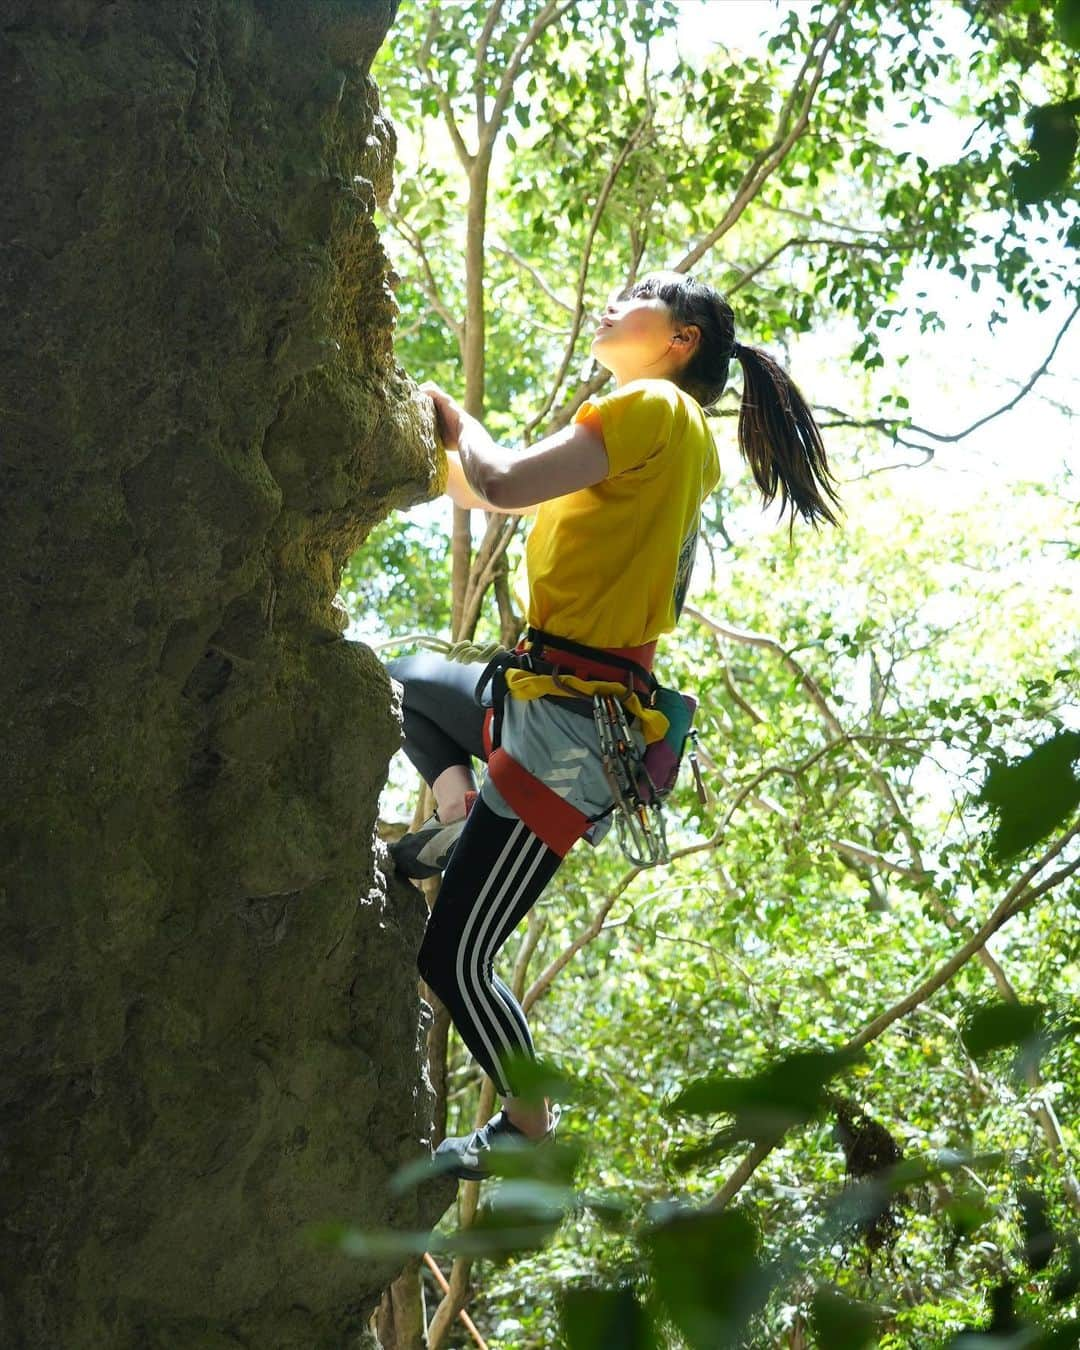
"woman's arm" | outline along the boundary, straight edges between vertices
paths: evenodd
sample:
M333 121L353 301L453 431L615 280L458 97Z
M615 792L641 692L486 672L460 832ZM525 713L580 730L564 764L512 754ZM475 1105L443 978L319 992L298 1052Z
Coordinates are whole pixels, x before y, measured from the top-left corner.
M609 466L602 436L597 429L582 423L573 424L535 444L520 451L509 452L495 445L479 423L469 417L463 423L459 449L462 468L471 485L498 509L509 510L521 509L592 486L608 476Z
M428 383L421 388L434 402L442 442L448 451L458 450L459 466L466 486L475 496L468 504L511 513L595 484L608 476L609 465L601 431L595 421L573 424L522 451L510 452L496 445L479 421L468 414L445 392ZM448 481L448 490L453 498L454 490Z
M467 509L476 509L503 514L530 515L535 511L535 506L509 508L496 506L479 495L469 484L457 452L452 450L446 450L448 473L446 492L457 506Z

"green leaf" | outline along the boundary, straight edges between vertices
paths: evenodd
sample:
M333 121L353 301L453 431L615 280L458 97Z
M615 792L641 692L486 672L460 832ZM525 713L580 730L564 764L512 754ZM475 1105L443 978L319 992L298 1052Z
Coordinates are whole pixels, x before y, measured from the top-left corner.
M1080 805L1080 783L1074 770L1080 755L1080 732L1063 731L1058 733L1020 759L993 766L988 773L977 800L991 809L998 820L992 842L992 851L1003 860L1031 847L1049 835Z
M561 1102L580 1102L594 1095L587 1086L550 1061L543 1059L533 1059L523 1055L507 1056L506 1071L515 1085L515 1095L529 1103L536 1105L546 1098L557 1098Z
M1036 1035L1042 1025L1043 1011L1038 1006L999 1001L980 1008L970 1016L961 1033L962 1042L970 1055L977 1060L1007 1046L1023 1045Z
M1080 50L1080 0L1058 0L1055 9L1055 25L1064 44Z
M309 1242L317 1246L330 1248L355 1257L374 1260L404 1258L440 1248L439 1236L429 1232L380 1230L368 1231L357 1229L343 1223L310 1224L305 1231Z
M574 1192L569 1188L531 1180L518 1179L505 1181L490 1191L470 1228L455 1235L453 1242L459 1244L463 1239L482 1242L489 1254L511 1253L541 1247L551 1238L574 1203Z
M995 1216L996 1210L977 1192L971 1188L951 1198L939 1211L946 1216L952 1228L955 1242L966 1238Z
M1026 119L1031 126L1030 149L1032 156L1026 163L1012 166L1010 170L1015 194L1021 204L1030 204L1043 200L1065 186L1069 178L1080 134L1077 125L1077 114L1080 109L1080 100L1074 99L1063 103L1043 105L1032 110Z
M456 1159L448 1156L440 1157L424 1157L414 1160L400 1168L390 1179L390 1189L393 1193L400 1194L440 1177L446 1177L456 1165Z
M832 1289L819 1287L814 1294L811 1309L811 1322L820 1346L833 1350L860 1350L874 1341L877 1325L884 1313L879 1308L851 1301Z
M774 1139L788 1129L813 1119L824 1108L826 1084L834 1077L850 1068L862 1058L858 1053L826 1051L804 1051L786 1057L752 1077L713 1076L699 1080L682 1091L666 1109L669 1114L705 1115L726 1114L734 1117L730 1138L760 1140Z
M705 1350L734 1343L738 1333L765 1302L771 1285L770 1273L758 1263L758 1233L751 1219L739 1210L715 1212L678 1209L645 1234L645 1246L651 1257L651 1266L658 1295L666 1311L691 1346Z
M1075 1234L1070 1234L1063 1244L1067 1253L1065 1267L1057 1276L1051 1288L1051 1298L1058 1303L1068 1302L1080 1292L1080 1241Z
M658 1344L648 1313L630 1289L571 1289L563 1295L560 1308L562 1328L567 1350L628 1350L657 1350Z
M577 1143L559 1141L545 1143L541 1149L527 1141L510 1138L501 1141L488 1157L487 1163L492 1175L511 1181L530 1181L552 1186L570 1186L583 1154L583 1148Z
M1033 1272L1040 1272L1050 1263L1058 1244L1058 1239L1049 1217L1049 1210L1045 1198L1034 1188L1026 1186L1020 1189L1018 1196L1021 1214L1021 1221L1024 1243L1022 1256L1024 1261Z

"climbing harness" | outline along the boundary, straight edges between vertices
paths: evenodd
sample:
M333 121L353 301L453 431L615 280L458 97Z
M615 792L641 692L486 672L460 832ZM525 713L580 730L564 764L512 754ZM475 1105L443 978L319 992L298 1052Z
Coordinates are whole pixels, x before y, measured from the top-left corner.
M418 633L379 646L413 644L438 652L455 661L486 661L473 695L481 706L490 686L490 698L484 730L488 773L510 806L548 846L561 856L598 822L614 812L618 840L625 857L635 866L646 867L670 861L663 811L664 802L673 789L686 748L700 801L707 802L697 757L697 733L692 724L697 704L693 697L660 685L648 667L655 644L617 652L588 646L529 627L514 651L496 644L450 643ZM613 806L595 816L584 815L509 755L500 743L509 669L550 676L565 693L558 696L558 707L594 721L603 770L612 792ZM632 694L664 715L669 725L664 737L640 749L625 702ZM623 685L627 694L598 693L590 697L561 682L568 676Z
M559 707L592 719L597 732L602 767L612 793L613 806L598 817L581 819L591 824L615 811L617 838L625 857L636 866L649 866L670 861L663 811L664 802L674 787L683 755L690 745L690 761L701 802L707 801L696 755L696 732L691 728L697 699L660 685L647 667L626 653L586 646L530 628L515 651L499 653L489 662L478 683L475 697L480 701L489 682L492 688L491 739L498 750L503 703L507 693L506 670L519 669L551 676L568 694L559 698ZM661 711L669 725L664 737L640 749L624 700L633 694L646 698L648 707ZM626 696L598 692L589 699L561 681L568 673L587 680L613 680L626 686ZM651 648L636 649L635 653L651 659ZM567 805L555 794L550 794L562 809ZM495 784L503 791L503 784L496 775ZM494 759L495 773L501 768L498 760Z

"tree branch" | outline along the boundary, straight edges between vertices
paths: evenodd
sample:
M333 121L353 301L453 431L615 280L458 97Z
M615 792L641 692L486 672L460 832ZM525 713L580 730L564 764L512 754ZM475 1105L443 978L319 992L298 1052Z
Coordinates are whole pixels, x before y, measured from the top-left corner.
M384 213L392 227L406 242L417 256L422 274L421 286L432 307L455 336L460 348L465 330L463 323L455 317L442 298L421 238L404 219L391 210L385 210Z
M911 867L926 897L950 931L959 933L961 925L932 884L932 875L925 866L917 834L901 806L891 785L874 758L855 738L847 737L857 758L867 771L869 780L900 831L909 853ZM775 638L720 624L692 606L687 605L684 610L718 635L739 643L768 649L784 663L797 680L835 738L846 736L840 720L817 683L801 664ZM1015 1002L1017 995L1002 967L990 951L984 950L979 956L1002 997Z
M605 919L617 900L625 891L629 885L646 868L635 865L629 869L601 903L589 924L536 978L522 999L522 1007L527 1014L536 1002L550 987L557 975L568 965L575 955L599 935L603 928Z
M722 672L725 684L729 694L738 707L746 714L755 725L762 724L767 720L742 694L732 673L729 662L721 649L720 655Z
M561 429L569 423L580 406L603 388L612 378L608 370L598 367L597 372L587 380L579 384L576 390L550 421L546 429L549 435Z
M851 225L845 222L829 220L815 213L802 211L789 207L775 205L770 203L765 205L763 209L810 223L816 226L822 226L832 229L862 235L880 235L884 241L891 237L888 231L875 229L871 227Z
M540 272L533 265L506 246L493 241L489 245L493 251L501 254L509 258L517 265L528 273L545 295L560 308L572 315L576 312L574 305L564 300L557 295Z
M884 871L896 874L917 882L928 880L928 874L920 869L888 858L880 853L852 841L827 839L825 843L838 853Z
M841 0L830 24L823 36L820 49L815 57L811 47L779 115L772 143L754 157L721 221L684 255L675 266L675 271L689 271L739 219L749 204L759 193L767 180L808 128L810 111L824 72L824 65L836 41L841 27L853 0ZM801 93L803 99L793 126L791 120L796 100ZM803 90L807 74L811 71L809 82Z
M468 1280L472 1264L472 1257L460 1256L453 1260L449 1282L449 1288L436 1310L428 1327L428 1350L443 1350L458 1312L464 1305L468 1291ZM459 1191L459 1230L465 1230L473 1225L479 1201L479 1182L466 1181ZM493 1081L485 1075L479 1097L474 1119L475 1127L479 1127L491 1116L494 1104L495 1090Z
M984 924L930 977L892 1007L867 1024L843 1048L846 1052L860 1049L879 1037L887 1028L924 1002L947 982L985 945L986 941L1010 919L1027 909L1046 893L1080 868L1080 858L1060 869L1034 888L1029 886L1030 880L1064 849L1071 840L1080 834L1080 822L1046 850L1032 867L1010 887Z
M433 94L442 113L452 142L460 162L467 172L471 170L475 157L468 149L455 119L449 97L444 88L434 80L428 66L428 61L435 36L439 30L438 25L439 5L431 5L428 25L418 58L418 70L425 84Z
M998 408L978 419L962 430L954 433L938 432L910 421L882 418L857 419L837 408L823 405L823 411L834 415L838 420L834 422L819 420L820 427L843 426L876 430L888 435L896 443L920 452L924 457L917 465L905 463L878 467L847 481L856 481L893 468L902 467L920 467L931 460L936 453L935 448L907 439L899 433L903 430L942 444L954 444L966 438L993 420L1012 410L1034 387L1047 372L1066 333L1080 311L1080 302L1072 310L1055 336L1048 355L1022 386L1016 395Z
M423 1259L444 1295L450 1295L451 1291L450 1286L441 1270L429 1253L425 1251ZM462 1306L457 1315L462 1323L469 1332L479 1350L488 1350L487 1344Z
M494 0L489 9L478 41L475 60L474 89L476 108L476 120L478 129L482 133L486 123L484 81L488 48L495 28L501 15L504 0Z
M482 129L480 154L489 153L497 134L525 55L544 31L574 7L574 0L565 0L561 5L552 0L548 0L514 50L508 62L495 98L490 118L485 122Z
M474 630L487 589L494 579L500 562L521 523L519 516L488 513L486 530L471 567L462 607L462 632L470 633Z
M740 271L738 278L724 289L725 295L731 295L746 285L767 268L782 254L791 248L818 245L826 245L832 248L850 252L861 252L869 250L890 251L895 248L897 242L895 237L878 240L873 239L851 240L800 235L791 237L775 248L753 267Z
M527 929L516 958L511 981L511 988L516 997L521 1001L530 963L546 927L547 922L534 905L529 913Z
M1080 821L1043 853L1037 861L1011 886L982 927L927 979L908 995L868 1023L839 1049L842 1054L861 1049L881 1036L889 1027L918 1007L948 982L985 945L986 941L1010 919L1031 906L1041 896L1080 869L1080 857L1047 878L1037 887L1029 888L1029 882L1080 833ZM748 1180L759 1165L781 1141L782 1137L756 1144L709 1203L709 1208L721 1209L726 1206Z
M756 773L741 787L718 828L718 834L722 837L726 832L729 825L739 807L761 782L772 776L783 776L797 782L801 774L821 759L850 742L850 738L845 734L822 746L795 765L779 764L770 765Z
M612 190L619 174L648 124L648 117L644 117L627 138L614 162L610 167L593 209L579 266L575 297L573 322L560 365L552 382L550 392L542 407L529 421L525 429L526 441L548 415L568 370L579 334L584 313L584 296L595 238Z

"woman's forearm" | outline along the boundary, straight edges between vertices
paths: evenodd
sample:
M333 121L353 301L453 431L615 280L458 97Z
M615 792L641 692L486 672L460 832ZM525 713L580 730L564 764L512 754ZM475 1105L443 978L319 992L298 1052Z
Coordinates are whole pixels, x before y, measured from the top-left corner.
M495 506L477 493L468 482L458 452L454 451L447 451L448 474L446 492L457 506L467 509L476 509L503 514L526 515L535 511L534 507L512 509Z
M492 509L489 503L470 486L457 451L446 450L448 470L446 493L457 506L467 509Z
M497 445L480 422L475 418L465 413L462 417L457 449L464 476L471 489L486 503L490 503L490 485L501 477L508 467L510 456L506 450Z

